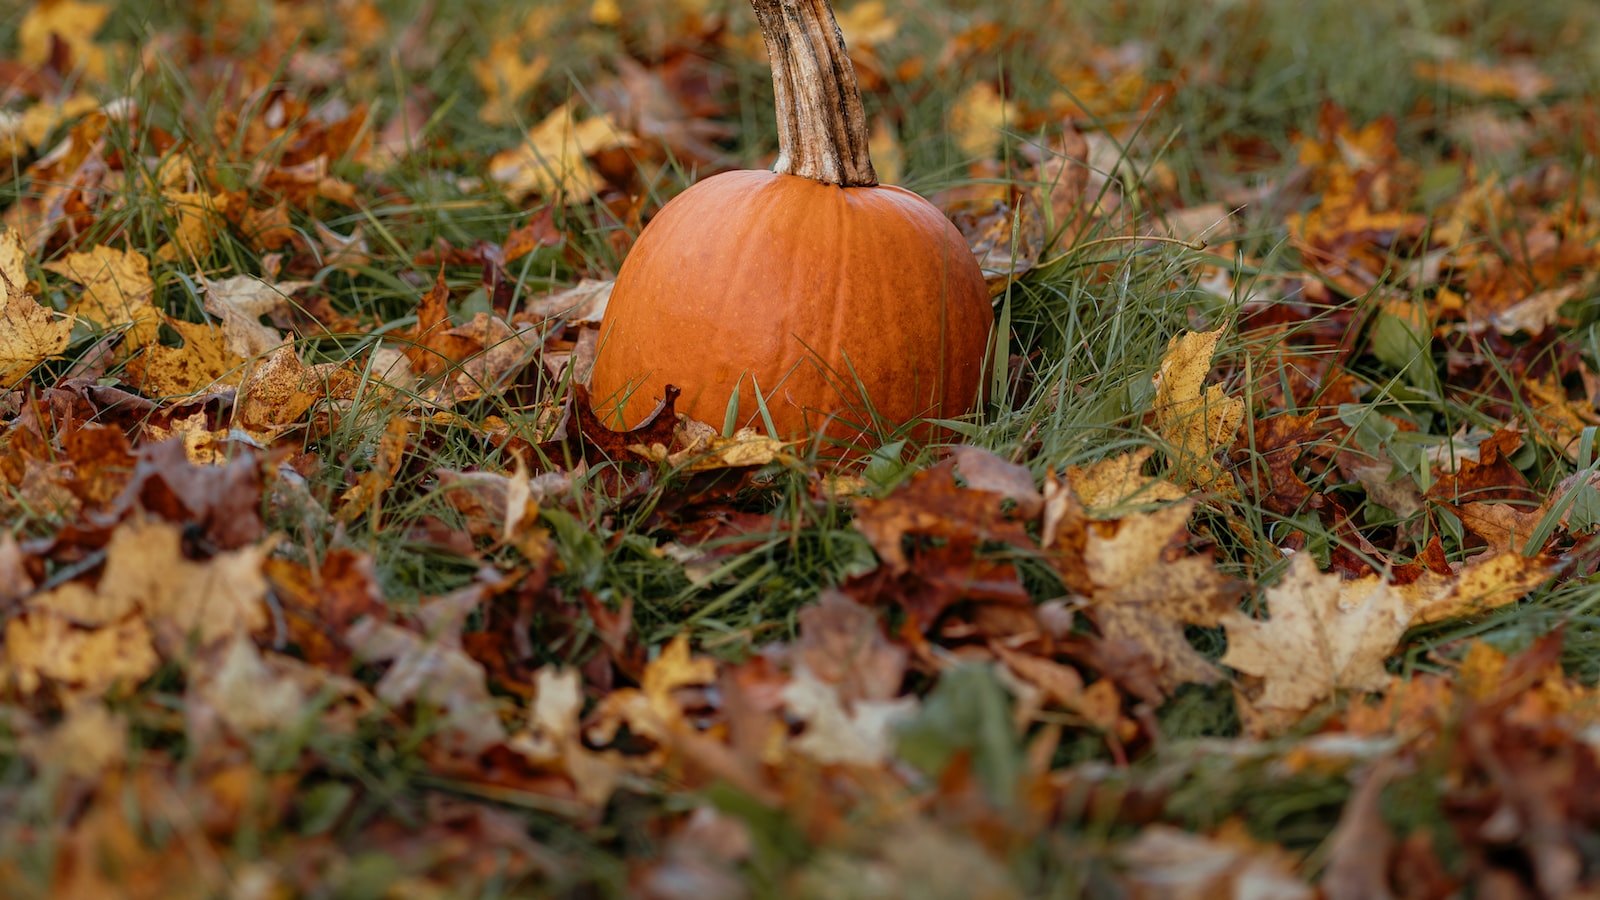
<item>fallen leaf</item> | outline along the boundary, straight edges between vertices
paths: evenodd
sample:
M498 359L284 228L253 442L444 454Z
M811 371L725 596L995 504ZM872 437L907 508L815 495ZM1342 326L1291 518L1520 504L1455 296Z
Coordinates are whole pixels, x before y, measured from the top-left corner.
M1246 720L1254 733L1276 733L1295 723L1304 713L1341 690L1380 691L1390 682L1384 664L1413 618L1413 610L1398 591L1377 577L1345 582L1336 573L1320 573L1310 553L1296 554L1283 578L1265 590L1263 598L1269 617L1265 622L1231 610L1220 618L1228 637L1228 648L1220 662L1261 680L1258 689L1246 688L1242 696L1249 708Z
M820 680L804 666L799 666L781 695L790 714L806 725L804 731L789 743L794 750L822 764L848 764L862 766L881 766L888 760L895 746L896 726L914 716L920 704L915 696L906 696L893 700L857 700L846 709L836 687Z
M1116 856L1125 868L1124 883L1133 897L1197 900L1204 898L1270 897L1280 900L1312 900L1317 893L1297 876L1295 863L1286 851L1273 845L1258 844L1240 833L1221 838L1188 833L1168 825L1145 826L1134 839L1118 849Z
M203 305L207 312L221 320L225 345L230 353L246 359L265 355L279 348L284 342L283 336L275 329L260 322L260 317L288 308L290 297L298 290L311 286L311 282L300 281L272 283L253 276L243 275L213 281L201 279L204 289Z
M1064 479L1088 510L1103 510L1131 504L1165 503L1184 499L1188 495L1182 488L1168 481L1143 474L1143 468L1155 453L1155 447L1144 447L1085 466L1070 465L1065 471Z
M1156 392L1153 408L1157 433L1172 447L1174 469L1179 480L1201 490L1211 489L1222 478L1223 472L1213 458L1217 452L1231 445L1243 420L1244 408L1242 401L1227 396L1219 385L1205 385L1215 351L1223 332L1220 328L1208 333L1187 332L1171 339L1155 379Z
M69 345L72 319L58 319L54 313L41 307L27 291L29 284L23 264L29 255L18 231L6 226L0 233L0 288L4 289L0 299L0 389L10 388L26 377L38 364L61 353Z
M63 275L84 288L83 293L70 310L73 315L103 329L115 329L124 331L124 345L129 351L144 347L155 339L163 317L153 303L155 288L149 272L149 261L142 254L99 245L86 252L73 252L58 260L45 264L44 269Z
M549 65L548 57L537 53L528 58L524 51L525 42L520 34L502 34L493 39L486 55L472 60L471 71L487 100L478 107L478 117L488 125L501 125L521 121L521 104L524 98L540 84Z
M602 178L588 162L587 157L605 150L635 146L638 140L624 132L608 115L594 115L578 121L575 101L568 101L532 128L519 146L496 154L489 162L489 175L517 203L533 193L558 202L561 198L581 199L598 191L603 184Z
M358 659L369 662L387 662L391 664L373 690L380 699L395 707L418 702L436 708L441 715L439 725L445 735L462 753L475 754L507 739L493 696L489 693L485 669L459 647L459 630L467 613L481 605L482 585L424 602L418 617L437 617L429 635L371 617L360 618L348 631L345 637Z
M1083 555L1084 575L1090 590L1088 612L1109 640L1133 642L1153 662L1161 689L1169 693L1184 683L1218 681L1220 672L1191 646L1183 630L1189 625L1216 627L1233 608L1243 586L1219 573L1209 556L1182 553L1188 534L1186 524L1194 508L1193 500L1152 512L1131 514L1115 521L1089 522Z

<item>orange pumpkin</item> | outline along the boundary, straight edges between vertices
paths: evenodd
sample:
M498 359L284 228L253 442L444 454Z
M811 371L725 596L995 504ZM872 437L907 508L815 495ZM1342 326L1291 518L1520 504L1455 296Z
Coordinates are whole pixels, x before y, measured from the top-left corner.
M855 78L827 0L751 0L767 40L778 106L780 154L773 171L737 171L711 177L672 199L648 224L622 264L604 318L590 387L600 411L617 410L626 426L648 414L669 383L683 388L677 411L721 426L733 396L737 396L736 424L761 424L758 392L780 437L797 439L821 434L844 443L857 442L877 421L899 426L921 417L955 417L970 411L979 396L992 323L989 295L980 270L960 233L937 208L908 190L878 184L867 151L867 131Z

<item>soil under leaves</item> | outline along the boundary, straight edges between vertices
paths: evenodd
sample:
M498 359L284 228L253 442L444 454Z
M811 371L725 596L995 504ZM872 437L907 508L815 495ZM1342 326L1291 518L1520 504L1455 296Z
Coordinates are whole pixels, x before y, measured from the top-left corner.
M427 2L207 3L179 13L76 0L34 0L0 20L0 651L0 883L9 897L627 896L1577 897L1600 892L1600 723L1593 615L1600 556L1600 195L1595 12L1572 3L1500 32L1449 5L1408 28L1392 94L1358 93L1304 61L1313 96L1268 108L1286 13L1264 0L1204 14L1234 29L1226 42L1177 12L1163 39L1131 12L947 10L917 25L881 2L840 3L839 16L871 108L880 174L914 179L959 224L988 275L1002 326L989 405L927 445L886 430L876 453L849 459L761 435L758 422L699 423L674 415L674 392L628 432L595 415L583 383L614 270L641 226L691 177L771 161L760 40L739 4L491 4L470 22ZM1207 129L1248 95L1255 128Z

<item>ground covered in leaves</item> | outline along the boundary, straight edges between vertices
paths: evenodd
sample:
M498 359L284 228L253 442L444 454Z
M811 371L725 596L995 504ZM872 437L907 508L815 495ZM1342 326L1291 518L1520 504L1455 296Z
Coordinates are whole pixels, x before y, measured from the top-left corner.
M990 277L998 319L988 405L929 446L886 432L871 453L844 463L737 428L679 420L670 401L628 433L594 416L582 384L612 276L642 224L695 177L771 162L771 89L750 10L709 0L438 4L427 0L162 4L29 0L0 16L0 886L16 897L640 896L1567 897L1600 893L1599 635L1600 427L1600 12L1576 0L1523 9L1490 2L1199 3L838 4L873 123L879 173L927 194L959 224Z

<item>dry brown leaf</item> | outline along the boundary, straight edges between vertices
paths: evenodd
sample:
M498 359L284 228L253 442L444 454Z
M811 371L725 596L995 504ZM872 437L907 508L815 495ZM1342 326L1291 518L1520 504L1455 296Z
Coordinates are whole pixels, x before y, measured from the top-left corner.
M391 662L373 692L383 701L396 707L412 703L423 703L437 708L441 715L440 727L462 753L475 754L505 740L506 733L498 715L495 698L489 693L485 668L461 649L459 638L460 625L468 613L482 605L482 586L477 586L427 602L417 614L432 626L428 635L370 617L361 618L347 631L347 641L357 657L366 662Z
M1179 480L1202 491L1216 486L1223 473L1213 458L1215 454L1231 445L1243 420L1243 401L1227 397L1219 385L1204 385L1223 329L1208 332L1187 332L1172 339L1155 378L1156 394L1153 407L1157 433L1170 445L1173 455L1173 467Z
M324 399L348 399L356 388L357 378L350 370L338 363L324 363L309 367L301 362L294 346L284 345L252 368L238 389L235 409L236 423L264 444L283 431L294 427L313 405Z

